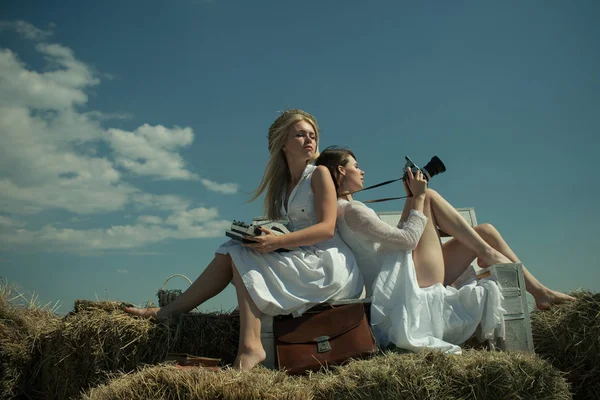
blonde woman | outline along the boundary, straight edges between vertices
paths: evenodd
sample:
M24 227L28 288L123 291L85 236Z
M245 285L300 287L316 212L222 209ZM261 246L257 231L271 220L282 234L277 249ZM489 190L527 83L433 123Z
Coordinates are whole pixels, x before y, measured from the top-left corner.
M362 292L363 282L352 252L336 233L337 194L331 175L325 167L316 167L312 162L318 154L319 130L316 119L309 113L297 109L284 111L269 128L268 147L270 155L263 178L252 199L256 199L265 191L264 209L270 220L288 219L289 234L277 236L263 228L263 235L255 238L255 243L241 244L233 239L217 248L215 257L193 284L171 304L162 308L127 308L128 312L138 316L160 319L189 311L222 291L230 282L234 284L238 298L240 317L240 332L238 353L233 366L246 370L263 361L266 355L260 340L260 313L271 315L291 314L298 316L314 305L328 300L357 297ZM275 252L281 248L300 248L289 252Z
M410 170L404 184L406 194L410 196L405 202L404 209L397 227L393 227L380 220L374 211L362 203L353 199L351 194L363 188L364 174L351 150L332 146L324 150L316 161L316 165L328 167L338 191L338 216L337 225L340 235L353 251L362 271L368 294L372 296L371 319L374 332L382 347L391 342L397 346L415 351L427 347L452 352L460 352L458 345L469 338L481 322L483 327L492 327L501 315L499 303L494 304L497 288L492 285L456 289L451 286L476 257L481 268L492 264L521 262L497 230L491 224L482 224L472 228L440 194L427 188L427 183L420 170L414 176ZM538 308L545 309L556 303L575 300L571 296L549 289L539 281L524 267L525 287L534 297ZM442 246L436 226L455 237ZM486 316L491 318L487 321L481 320Z

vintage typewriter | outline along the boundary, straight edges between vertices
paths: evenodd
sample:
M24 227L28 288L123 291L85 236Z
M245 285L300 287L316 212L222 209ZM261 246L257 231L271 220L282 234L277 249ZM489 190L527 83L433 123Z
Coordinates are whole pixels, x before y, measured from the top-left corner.
M286 226L280 222L275 221L255 220L250 224L240 221L234 220L229 230L224 233L231 239L246 243L250 243L254 242L251 238L247 238L247 236L259 236L263 233L260 228L266 228L273 232L273 234L278 235L290 233ZM279 249L276 251L283 252L288 251L293 249Z

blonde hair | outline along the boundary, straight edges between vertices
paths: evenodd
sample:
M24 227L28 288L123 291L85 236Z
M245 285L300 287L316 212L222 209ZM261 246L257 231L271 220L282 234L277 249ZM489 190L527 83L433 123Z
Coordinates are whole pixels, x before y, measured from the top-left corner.
M248 201L253 201L266 191L264 202L264 211L267 217L272 220L276 220L281 218L282 196L287 183L289 183L291 179L289 168L284 153L282 149L287 140L289 131L293 125L300 121L305 121L311 124L315 131L315 135L316 147L314 157L309 162L313 162L318 156L319 129L315 117L305 111L298 109L293 109L289 110L285 110L271 125L268 132L268 148L270 156L266 166L264 174L258 187L252 194L252 198Z

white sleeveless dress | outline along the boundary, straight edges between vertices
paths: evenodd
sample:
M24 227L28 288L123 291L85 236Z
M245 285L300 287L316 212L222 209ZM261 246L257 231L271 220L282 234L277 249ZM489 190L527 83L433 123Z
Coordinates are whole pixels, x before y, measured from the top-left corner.
M363 290L363 280L352 252L339 236L336 229L335 237L311 246L303 246L298 250L287 252L274 252L262 254L243 246L238 242L231 240L224 243L216 250L216 254L230 254L235 265L251 297L261 312L268 315L292 314L297 317L316 304L335 299L357 298ZM316 166L309 164L306 168L299 182L291 193L288 204L288 212L282 205L282 217L289 220L287 227L291 231L296 231L318 223L311 183L311 178Z
M503 335L503 310L501 306L502 295L496 282L485 279L472 282L458 289L440 284L424 288L419 287L411 252L417 246L428 218L422 213L412 209L406 222L394 227L382 221L374 211L359 201L348 201L339 199L338 204L338 214L337 225L340 235L353 251L367 286L367 295L371 297L371 324L379 346L384 347L391 343L398 347L413 351L431 348L454 354L462 352L458 345L469 339L481 323L480 340Z

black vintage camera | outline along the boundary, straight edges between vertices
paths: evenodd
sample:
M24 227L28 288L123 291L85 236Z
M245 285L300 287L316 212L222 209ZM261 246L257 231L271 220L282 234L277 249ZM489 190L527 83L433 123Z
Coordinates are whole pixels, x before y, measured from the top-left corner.
M441 173L445 172L446 168L444 164L437 156L433 156L429 162L425 165L423 169L419 168L408 156L405 156L406 163L403 169L404 173L404 180L409 167L414 174L419 170L421 170L426 180L428 181L434 176Z

